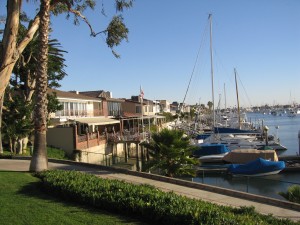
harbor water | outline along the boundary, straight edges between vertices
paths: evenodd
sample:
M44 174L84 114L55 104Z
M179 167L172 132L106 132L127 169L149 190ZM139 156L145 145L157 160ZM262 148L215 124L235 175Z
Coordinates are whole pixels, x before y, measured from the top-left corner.
M193 182L197 182L212 185L229 189L241 191L264 196L278 199L285 200L278 192L286 192L289 186L297 184L300 185L300 171L296 172L287 172L261 177L231 177L225 173L219 174L206 174L204 173L200 176L193 178ZM280 116L267 115L259 113L248 113L247 115L248 121L250 121L254 124L262 124L268 126L269 128L268 134L272 134L280 138L280 143L288 149L279 155L295 155L299 154L299 148L298 133L300 129L300 115L293 117L289 117L284 114Z
M247 115L248 121L256 125L262 124L268 126L269 128L268 134L274 134L272 135L279 137L280 141L281 144L287 148L288 149L280 154L282 155L295 155L299 154L299 146L298 133L300 129L300 115L294 116L296 117L290 117L286 115L288 114L283 114L280 116L274 116L269 114L255 113L248 113Z

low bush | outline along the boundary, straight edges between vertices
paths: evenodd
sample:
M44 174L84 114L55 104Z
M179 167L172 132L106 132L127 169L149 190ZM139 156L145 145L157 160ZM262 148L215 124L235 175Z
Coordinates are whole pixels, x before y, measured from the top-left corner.
M64 150L55 148L50 146L47 146L47 154L48 158L59 159L70 159L66 154ZM31 155L30 148L27 148L27 151L23 152L23 154L17 154L15 155L8 150L5 149L1 155L0 153L0 158L10 159L14 156L29 156Z
M55 148L50 146L50 148L48 145L47 150L47 154L48 158L61 159L69 159L66 154L64 150Z
M289 187L286 193L284 192L279 192L279 194L288 200L292 202L299 203L300 205L300 185L293 185Z
M225 206L221 206L206 202L177 195L172 192L164 192L150 185L136 185L117 180L112 180L100 178L93 175L74 171L68 171L55 170L51 171L47 171L35 174L41 179L43 189L49 193L60 197L64 199L86 204L91 205L100 209L116 212L134 217L138 217L156 224L216 224L296 224L289 220L284 220L278 219L270 215L267 216L256 213L252 207L243 207L238 209Z

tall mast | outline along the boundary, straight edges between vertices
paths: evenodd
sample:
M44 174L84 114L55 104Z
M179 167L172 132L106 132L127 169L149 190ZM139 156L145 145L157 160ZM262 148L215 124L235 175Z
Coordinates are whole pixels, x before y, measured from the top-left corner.
M225 112L227 108L226 96L226 92L225 83L224 84L224 91L225 105L225 110L224 108Z
M215 111L214 94L214 75L213 64L213 60L212 43L212 14L209 14L210 26L210 50L211 66L211 74L212 90L212 99L213 107L212 105L213 115L213 129L215 126Z
M237 73L235 67L234 69L235 79L236 87L236 91L237 101L238 113L238 117L239 129L241 129L241 125L240 112L239 100L238 89L237 80L236 75Z

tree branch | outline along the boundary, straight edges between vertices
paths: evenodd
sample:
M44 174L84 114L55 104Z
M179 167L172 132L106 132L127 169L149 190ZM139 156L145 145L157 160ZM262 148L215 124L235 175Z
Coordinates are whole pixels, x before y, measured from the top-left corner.
M79 11L75 10L70 7L69 10L72 13L79 17L87 24L90 29L91 34L90 35L94 37L96 37L98 34L106 32L106 30L96 33L95 32L92 27L92 26L84 15L82 15Z
M40 18L39 13L38 13L31 24L30 23L29 28L26 35L23 39L19 44L17 50L20 55L31 40L32 40L34 35L38 29L39 27L40 22Z

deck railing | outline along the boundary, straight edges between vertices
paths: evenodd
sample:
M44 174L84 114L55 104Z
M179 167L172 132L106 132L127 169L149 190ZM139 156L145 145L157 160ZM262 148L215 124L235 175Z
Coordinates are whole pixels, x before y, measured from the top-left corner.
M110 142L116 143L125 142L141 142L141 141L149 139L150 135L148 132L140 133L138 132L134 133L128 132L130 133L122 133L118 132L106 133L101 134L98 132L93 132L95 133L90 133L82 135L77 135L76 148L76 149L81 150L85 149Z

